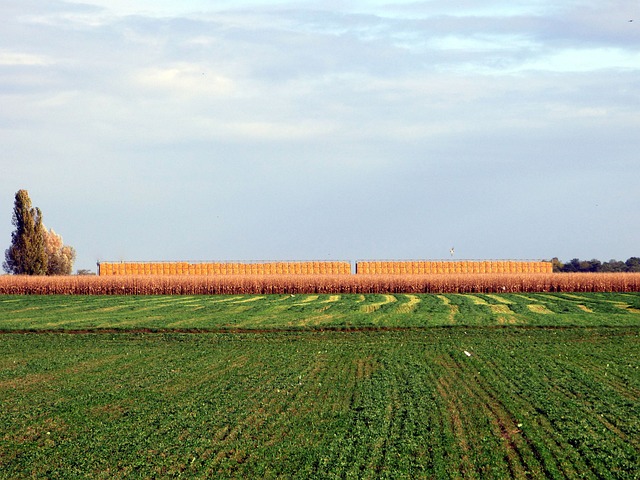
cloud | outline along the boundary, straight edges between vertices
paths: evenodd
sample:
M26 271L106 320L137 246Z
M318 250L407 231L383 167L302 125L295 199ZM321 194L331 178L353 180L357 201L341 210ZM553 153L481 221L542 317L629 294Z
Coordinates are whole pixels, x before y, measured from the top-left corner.
M94 257L142 259L370 257L415 258L446 255L453 241L460 255L472 257L626 257L637 244L624 226L637 221L638 197L630 180L637 168L638 32L621 3L571 2L566 4L493 2L338 2L330 8L307 2L227 2L212 10L203 3L164 3L157 10L151 2L93 2L85 3L6 1L0 8L4 23L0 38L0 139L3 145L0 208L10 213L14 191L27 187L51 224L78 252L79 268L93 268ZM588 225L592 217L616 240L606 252L606 240L583 241L584 235L567 225ZM631 212L625 223L616 218L619 211Z
M0 51L0 66L46 66L52 64L52 60L44 56L18 52L4 51Z
M149 90L158 90L165 94L178 96L195 97L226 96L233 93L234 89L233 81L226 76L204 71L199 64L177 64L162 68L148 68L135 73L135 81L143 88Z

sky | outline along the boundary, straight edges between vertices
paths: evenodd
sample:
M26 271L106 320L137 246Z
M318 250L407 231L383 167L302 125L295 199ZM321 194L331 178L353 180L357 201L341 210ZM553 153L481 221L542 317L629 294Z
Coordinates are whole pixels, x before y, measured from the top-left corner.
M452 246L457 259L624 259L640 255L640 1L446 0L416 1L364 0L288 1L120 0L2 0L0 12L0 251L10 247L15 192L26 188L46 223L77 251L75 269L96 270L96 261L205 261L449 259Z

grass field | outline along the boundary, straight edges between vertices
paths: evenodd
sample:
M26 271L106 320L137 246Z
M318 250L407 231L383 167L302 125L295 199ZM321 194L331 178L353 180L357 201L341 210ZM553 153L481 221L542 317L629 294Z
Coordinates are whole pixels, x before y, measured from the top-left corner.
M0 296L0 416L0 478L428 478L637 478L640 461L640 294L571 294L430 295L118 296Z
M343 329L368 327L385 328L449 326L488 326L511 325L546 326L640 326L640 293L562 293L552 294L530 293L525 294L441 294L282 295L170 296L16 296L8 295L0 296L0 331L113 329L118 330L215 330L262 329Z

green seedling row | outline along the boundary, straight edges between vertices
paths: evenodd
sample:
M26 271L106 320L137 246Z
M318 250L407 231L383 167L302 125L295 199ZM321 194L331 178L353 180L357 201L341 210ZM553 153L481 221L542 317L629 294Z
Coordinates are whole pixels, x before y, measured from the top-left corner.
M558 294L422 295L130 296L0 296L0 479L29 478L404 478L411 479L598 478L636 479L640 457L640 307L638 294Z
M627 327L547 329L465 329L437 327L425 330L175 334L157 333L0 335L0 428L0 478L12 478L236 478L634 478L640 459L640 341L637 329Z

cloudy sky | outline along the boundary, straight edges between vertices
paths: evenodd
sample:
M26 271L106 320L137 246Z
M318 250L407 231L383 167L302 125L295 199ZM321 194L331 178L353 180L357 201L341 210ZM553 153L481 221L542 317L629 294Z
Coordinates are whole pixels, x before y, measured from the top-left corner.
M44 221L77 250L76 268L95 269L96 260L283 260L448 259L450 247L463 259L619 259L640 256L640 8L638 1L450 0L412 1L370 0L286 1L122 0L2 0L0 8L0 247L9 247L14 193L24 187L44 215Z

